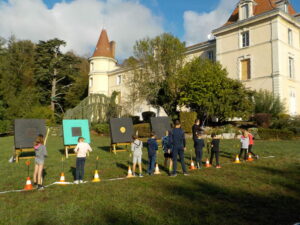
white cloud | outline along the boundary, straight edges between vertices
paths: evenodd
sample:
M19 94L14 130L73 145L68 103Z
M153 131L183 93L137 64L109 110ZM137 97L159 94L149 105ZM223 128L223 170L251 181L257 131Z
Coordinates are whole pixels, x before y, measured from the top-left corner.
M0 0L0 36L7 38L13 34L19 39L28 39L36 42L40 40L47 40L56 37L65 40L67 44L66 50L73 50L77 53L82 55L87 54L91 55L97 42L100 33L103 26L107 29L110 40L117 41L117 57L122 59L131 55L133 46L136 40L143 38L147 36L152 37L159 34L163 31L161 18L157 17L147 8L135 0L75 0L68 3L63 1L54 5L52 9L48 9L42 0L10 0L7 2Z
M187 43L187 45L191 45L202 41L206 41L208 36L212 30L219 27L225 23L236 6L238 0L220 0L220 2L216 9L209 12L199 13L192 11L186 11L184 14L184 27L185 33L184 38Z

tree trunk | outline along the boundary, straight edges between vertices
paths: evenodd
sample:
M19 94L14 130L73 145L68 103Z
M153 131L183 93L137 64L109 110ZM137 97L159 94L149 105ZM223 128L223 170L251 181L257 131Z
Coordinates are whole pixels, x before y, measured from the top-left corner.
M57 74L57 70L55 68L54 71L52 83L51 96L51 109L53 112L54 114L55 110L55 105L56 89L57 80L56 78Z

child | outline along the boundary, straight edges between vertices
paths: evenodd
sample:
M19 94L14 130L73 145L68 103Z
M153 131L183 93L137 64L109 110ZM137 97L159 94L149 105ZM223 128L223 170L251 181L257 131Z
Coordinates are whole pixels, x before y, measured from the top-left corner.
M195 139L195 148L196 160L197 168L200 169L201 169L202 165L202 160L203 148L205 145L204 141L202 137L202 132L197 132L197 139Z
M77 155L76 162L76 178L74 182L76 184L83 183L84 171L85 162L87 153L92 151L92 150L89 144L84 142L84 138L83 137L79 137L78 139L78 143L74 150L74 151Z
M217 138L215 133L212 133L211 135L212 139L211 144L211 151L210 164L212 164L213 158L215 154L216 157L216 168L221 168L220 164L219 163L219 147L220 139Z
M162 145L164 153L164 158L165 158L164 162L164 166L167 168L168 160L170 160L169 166L168 168L172 168L172 158L171 147L170 142L169 131L166 131L166 133L164 137L162 139Z
M151 175L152 175L154 170L156 159L156 151L158 150L158 146L155 135L154 133L151 133L151 137L149 138L147 142L148 146L148 164L149 162L148 169L148 174Z
M242 132L241 141L240 139L241 143L241 147L239 156L240 160L244 151L244 160L248 159L247 158L248 149L249 145L249 139L247 131L243 130Z
M139 177L143 177L142 172L142 154L143 142L139 140L137 136L132 136L133 140L132 144L131 145L131 150L133 153L133 176L135 176L136 164L137 162L139 166Z
M259 156L253 152L252 153L252 148L254 144L254 138L252 134L248 131L247 131L249 139L248 153L252 154L252 155L258 159L259 159Z
M34 142L35 156L35 166L33 178L34 184L37 185L37 189L40 190L44 189L43 185L42 184L42 174L44 163L45 157L47 157L47 151L45 146L44 145L44 140L43 135L39 135L36 139L35 144Z

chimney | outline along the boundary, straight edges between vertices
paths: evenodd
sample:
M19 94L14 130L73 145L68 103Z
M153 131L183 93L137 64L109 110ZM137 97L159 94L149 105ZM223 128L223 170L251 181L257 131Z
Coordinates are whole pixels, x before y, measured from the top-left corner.
M112 55L112 58L115 58L115 54L116 42L115 41L111 41L110 43L110 47Z

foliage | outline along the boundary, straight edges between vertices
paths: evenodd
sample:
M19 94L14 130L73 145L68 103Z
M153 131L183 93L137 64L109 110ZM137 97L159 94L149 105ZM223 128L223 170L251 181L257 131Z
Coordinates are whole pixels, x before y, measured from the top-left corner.
M108 121L111 118L118 118L120 116L121 112L121 105L120 107L117 103L117 99L120 94L119 92L114 91L111 95L108 106L106 113L106 117Z
M53 115L52 111L49 106L33 106L30 110L30 111L25 114L24 118L29 118L42 119L46 119L47 126L48 125L54 125L55 123L55 121L53 119Z
M141 137L150 137L151 129L150 124L148 123L143 123L139 124L135 124L134 127L134 133L137 134L138 132L138 136Z
M272 93L266 90L260 90L254 94L254 101L253 99L254 105L254 112L255 114L260 113L265 113L270 114L274 117L275 117L285 112L285 106L283 102L281 101L279 96L276 96Z
M192 131L192 127L194 123L194 122L197 118L197 113L195 112L180 112L180 118L181 126L184 131L188 133L191 133Z
M144 111L146 112L142 112L142 117L144 122L146 123L150 123L151 117L156 117L156 113L155 113L151 111Z
M258 126L265 128L269 128L271 121L272 114L271 116L271 114L263 113L258 113L254 115L254 118Z
M181 83L180 101L181 105L185 105L189 107L194 111L196 111L201 119L216 117L222 122L227 119L237 117L248 118L252 111L252 100L251 102L252 92L245 88L241 82L227 77L227 71L218 63L213 62L209 60L205 60L200 58L196 58L190 62L187 63L181 73L181 78L180 85Z
M286 115L282 115L277 118L273 119L272 123L271 128L276 129L284 129L289 130L293 132L297 135L300 135L300 116L292 116Z
M184 61L185 44L175 37L170 34L165 33L152 39L146 38L135 43L134 50L134 58L126 62L134 70L133 74L139 97L148 100L146 101L155 107L162 107L168 115L174 118L178 116L177 108L180 97L180 93L178 87L179 85L178 80Z
M98 124L92 124L92 129L96 131L97 133L105 135L109 135L110 134L110 130L109 125L108 123L100 123Z
M13 130L12 123L10 120L0 120L0 134L7 133Z
M294 133L290 131L286 130L273 129L259 128L258 131L259 136L261 139L268 140L280 139L283 140L290 140L294 137Z

